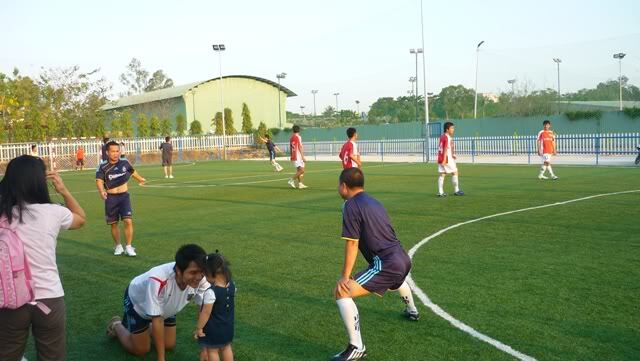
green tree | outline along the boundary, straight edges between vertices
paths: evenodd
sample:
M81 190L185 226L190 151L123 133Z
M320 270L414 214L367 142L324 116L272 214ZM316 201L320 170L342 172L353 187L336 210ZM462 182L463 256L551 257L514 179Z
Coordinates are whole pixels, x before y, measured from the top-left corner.
M212 120L211 124L214 129L214 134L217 135L223 135L223 129L222 114L221 112L217 112Z
M160 122L157 116L156 115L152 115L149 128L150 130L150 136L154 136L155 137L160 135Z
M265 135L269 134L269 132L265 123L264 122L260 122L256 132L257 135L264 138L265 136Z
M242 127L241 129L242 133L246 134L250 134L252 131L253 126L250 111L246 103L243 103L242 112L241 117L242 115Z
M224 116L225 130L227 135L233 135L237 133L237 132L234 126L234 123L232 111L230 108L225 108L224 111Z
M190 125L189 135L202 135L202 133L203 133L201 124L198 120L194 120Z
M126 92L121 94L123 96L133 95L174 86L173 85L173 81L161 70L157 70L150 76L149 72L143 68L141 63L137 58L133 58L127 66L126 71L120 75L120 82L127 88Z
M184 117L183 114L178 114L176 117L176 133L178 136L182 136L185 134L186 126L186 122Z
M133 127L133 123L131 113L127 110L126 110L122 113L121 122L121 128L122 136L125 137L129 138L133 137L134 132Z
M160 134L163 136L167 136L171 135L171 124L169 120L170 119L163 119L160 124Z
M147 119L147 117L145 113L140 113L138 114L137 135L139 137L148 137L149 135L149 125Z

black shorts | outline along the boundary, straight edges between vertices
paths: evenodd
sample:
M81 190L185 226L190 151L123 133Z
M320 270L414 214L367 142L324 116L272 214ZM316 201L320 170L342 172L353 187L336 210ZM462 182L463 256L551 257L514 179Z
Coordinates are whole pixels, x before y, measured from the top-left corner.
M127 287L125 291L123 300L124 310L124 314L122 320L122 324L130 333L134 334L138 334L146 331L151 323L151 320L146 319L142 317L136 312L134 308L131 300L129 296L128 291L129 287ZM164 319L164 327L176 327L176 319L175 315L171 317Z
M76 165L79 166L84 166L84 159L76 159Z
M162 165L165 166L171 166L172 164L172 159L170 158L164 158L163 156L162 161Z
M391 252L381 256L374 256L372 264L366 269L359 272L355 275L354 280L369 292L375 293L381 296L388 290L394 290L400 287L409 273L411 268L411 261L409 257L402 247L398 246L393 248Z
M117 222L122 219L132 218L132 209L131 205L130 196L128 192L125 192L117 194L107 194L107 198L105 202L105 216L107 224L113 224Z

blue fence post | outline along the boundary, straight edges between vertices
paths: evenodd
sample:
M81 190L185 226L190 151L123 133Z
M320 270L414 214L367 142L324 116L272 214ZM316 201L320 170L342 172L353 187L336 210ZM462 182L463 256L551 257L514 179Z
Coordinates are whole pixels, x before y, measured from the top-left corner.
M530 166L531 162L531 158L532 144L532 139L530 136L527 143L527 149L528 163Z
M314 139L313 145L314 159L314 160L318 160L317 159L316 144Z
M596 161L596 165L599 165L599 161L600 145L600 133L596 134L595 143Z
M178 160L179 162L183 161L183 140L182 138L178 138Z
M380 141L380 148L381 160L383 164L384 162L384 145L383 141Z
M472 138L472 145L471 149L472 157L472 163L476 164L475 163L475 155L476 143L476 139L474 138Z

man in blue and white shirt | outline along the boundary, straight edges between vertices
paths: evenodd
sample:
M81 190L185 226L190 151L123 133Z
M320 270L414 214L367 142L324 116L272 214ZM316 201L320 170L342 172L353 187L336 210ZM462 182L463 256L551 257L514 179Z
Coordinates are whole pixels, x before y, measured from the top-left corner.
M132 211L130 198L127 183L131 176L138 181L140 185L144 185L145 179L137 173L127 159L120 157L120 147L117 142L111 141L106 144L106 148L108 155L108 161L98 167L96 174L96 182L97 188L102 199L105 200L105 209L106 223L111 226L111 233L115 244L114 255L120 255L124 253L129 256L136 256L135 248L132 246L133 232ZM120 234L118 223L121 219L124 224L124 233L127 247L123 248L120 239Z

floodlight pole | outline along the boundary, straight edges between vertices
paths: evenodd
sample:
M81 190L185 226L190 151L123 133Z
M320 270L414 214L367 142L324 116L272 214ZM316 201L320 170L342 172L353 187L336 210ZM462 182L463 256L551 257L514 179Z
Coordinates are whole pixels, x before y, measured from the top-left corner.
M416 121L418 121L419 112L418 109L418 99L419 93L418 88L419 90L418 83L418 54L422 53L423 55L423 50L422 48L419 48L415 49L410 49L410 54L415 54L415 72L416 70L414 81L415 79L415 85L416 93L415 91L416 111Z
M428 164L430 158L429 149L429 108L427 87L426 74L426 64L425 55L426 51L424 37L424 29L423 6L423 1L421 0L420 3L421 34L421 43L423 51L422 55L423 65L423 91L425 95L424 99L425 113L425 126L426 148L426 161Z
M226 130L225 117L223 97L222 73L221 62L221 58L222 52L226 50L225 44L213 44L213 50L219 54L219 85L220 99L222 119L222 129L223 133L222 137L223 159L227 160L226 137Z
M312 90L311 92L313 96L313 109L314 109L313 113L314 117L317 116L316 111L316 95L318 92L318 90Z
M562 62L561 59L557 58L553 58L553 60L557 65L557 83L558 91L557 89L558 97L558 113L560 113L560 101L561 97L560 88L560 63Z
M479 54L479 50L480 46L484 43L484 40L477 44L476 53L476 62L475 83L475 87L474 108L474 118L477 118L477 109L478 89L478 74Z
M624 53L618 53L613 55L613 58L619 60L619 110L623 112L622 92L622 78L621 63L622 59L627 55Z
M281 110L281 89L280 80L286 78L286 76L287 74L283 72L284 73L277 74L276 76L278 80L278 108L279 112L278 117L279 115L279 128L282 129Z

